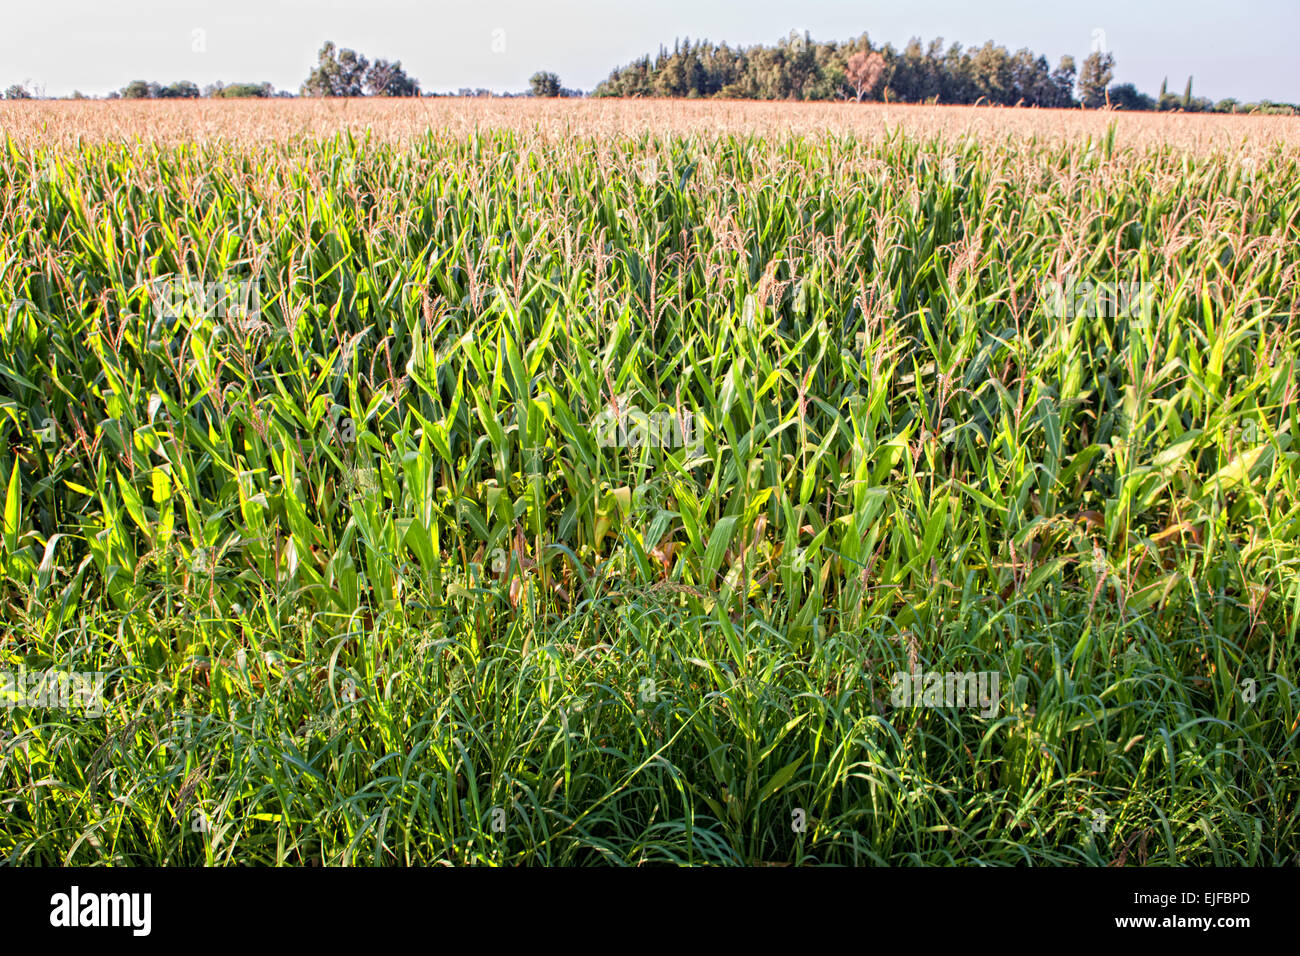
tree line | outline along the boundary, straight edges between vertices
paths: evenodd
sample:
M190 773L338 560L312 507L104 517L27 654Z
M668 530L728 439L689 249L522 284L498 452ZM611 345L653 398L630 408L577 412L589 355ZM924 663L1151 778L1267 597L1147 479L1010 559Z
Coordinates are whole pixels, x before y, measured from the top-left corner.
M380 58L373 61L349 48L340 49L331 41L326 41L319 52L317 63L301 86L298 95L305 97L356 97L367 96L410 97L422 95L419 82L408 75L398 60L393 62ZM277 90L269 83L213 83L201 90L191 81L182 81L166 84L141 80L136 80L107 95L107 99L163 99L292 97L293 93ZM545 97L582 96L582 92L563 88L557 75L548 71L539 71L531 77L529 95ZM44 98L21 84L15 84L7 89L4 95L6 99ZM458 95L472 96L497 95L483 89L472 91L464 87ZM72 99L86 99L82 93L75 92Z
M819 42L793 31L773 46L736 47L686 39L613 70L591 95L599 97L653 97L782 100L840 100L1064 108L1073 107L1196 112L1300 113L1296 105L1266 101L1244 104L1230 98L1215 102L1193 95L1190 76L1182 95L1168 92L1166 79L1156 97L1141 93L1132 83L1113 84L1114 55L1096 48L1078 66L1073 56L1063 55L1053 69L1045 57L1025 48L1012 52L990 41L968 50L956 42L946 47L941 37L925 45L915 37L900 51L888 43L876 46L865 33L848 42ZM305 97L428 96L398 61L374 60L327 40L298 94ZM201 90L189 80L166 85L137 79L108 97L125 99L260 98L293 96L266 83L214 83ZM528 95L540 97L583 96L583 92L564 88L555 72L539 71L532 76ZM33 97L23 85L13 85L4 93L7 100ZM498 95L485 90L461 90L459 95Z
M1192 95L1190 77L1183 97L1168 93L1165 84L1156 98L1143 94L1131 83L1112 85L1115 63L1114 54L1095 49L1078 66L1073 56L1065 55L1053 69L1046 58L1026 48L1011 52L991 41L968 50L956 42L946 47L941 37L925 45L915 37L900 51L888 43L876 46L865 33L847 42L817 42L806 33L793 32L773 46L737 47L705 41L678 40L671 52L665 48L616 69L595 90L592 96L761 99L766 100L850 100L906 103L987 104L1007 106L1112 108L1136 110L1235 111L1295 112L1295 106L1265 101L1245 105L1228 98L1215 103Z

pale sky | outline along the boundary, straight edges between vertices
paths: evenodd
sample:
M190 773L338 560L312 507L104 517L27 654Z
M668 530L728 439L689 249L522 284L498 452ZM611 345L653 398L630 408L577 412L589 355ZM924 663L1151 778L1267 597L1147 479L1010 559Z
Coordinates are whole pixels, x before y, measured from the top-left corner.
M773 43L794 28L819 40L847 40L863 32L901 48L911 36L975 46L991 39L1013 51L1025 45L1055 63L1066 52L1080 60L1090 52L1098 29L1116 60L1115 82L1131 82L1153 95L1166 75L1170 91L1181 94L1189 74L1194 76L1194 95L1219 99L1300 101L1300 0L1096 0L1086 3L1051 0L856 0L644 0L550 0L174 0L0 0L0 89L14 82L40 85L48 95L66 95L76 89L99 96L136 79L164 82L263 81L296 92L327 38L374 58L398 59L425 90L450 91L463 87L521 91L539 68L557 72L565 86L590 90L615 67L685 36L746 45Z

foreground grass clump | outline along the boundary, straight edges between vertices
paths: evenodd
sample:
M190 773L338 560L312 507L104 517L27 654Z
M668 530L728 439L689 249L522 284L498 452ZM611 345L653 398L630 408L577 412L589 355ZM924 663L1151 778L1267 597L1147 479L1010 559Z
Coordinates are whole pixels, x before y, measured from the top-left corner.
M688 136L560 140L503 131L381 144L346 135L288 145L5 144L0 159L1 672L105 672L104 713L23 705L0 711L0 859L10 863L1286 863L1296 854L1300 520L1297 424L1300 168L1283 146L1200 153L1095 138L1070 142ZM893 681L908 672L990 674L993 707L900 706Z

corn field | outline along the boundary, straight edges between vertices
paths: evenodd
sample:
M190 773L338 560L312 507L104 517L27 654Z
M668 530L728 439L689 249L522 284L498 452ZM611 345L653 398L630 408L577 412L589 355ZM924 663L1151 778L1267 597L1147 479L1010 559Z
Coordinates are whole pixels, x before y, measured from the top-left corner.
M240 136L235 123L203 136L181 106L172 134L71 137L51 106L0 111L0 603L0 861L45 865L798 864L1274 865L1296 861L1300 545L1297 272L1300 267L1300 120L1167 118L1184 139L1090 115L1087 130L1045 111L1043 136L1023 134L1024 111L948 111L1016 117L1016 132L943 128L756 132L461 123L392 135L349 126L272 139ZM981 675L979 705L931 695L933 675Z

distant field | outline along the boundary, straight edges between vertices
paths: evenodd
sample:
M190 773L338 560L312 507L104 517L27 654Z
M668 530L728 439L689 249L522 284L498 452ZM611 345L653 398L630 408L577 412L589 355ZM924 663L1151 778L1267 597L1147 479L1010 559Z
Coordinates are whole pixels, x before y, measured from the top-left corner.
M894 130L918 137L971 135L993 143L1030 137L1052 140L1102 137L1113 122L1125 146L1175 146L1196 151L1272 145L1300 146L1300 117L1149 113L834 103L662 100L559 100L423 98L414 100L379 99L235 101L0 102L0 129L18 139L40 143L145 139L176 143L225 139L279 143L298 136L313 139L343 131L368 132L381 140L404 141L431 132L461 137L482 130L509 130L547 137L669 135L850 136L877 140Z
M0 759L0 861L19 864L788 863L1282 864L1296 861L1300 653L1300 366L1300 119L853 105L425 100L374 102L0 104Z

